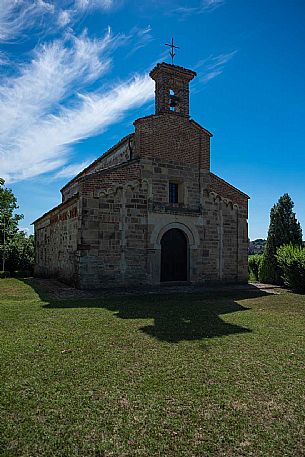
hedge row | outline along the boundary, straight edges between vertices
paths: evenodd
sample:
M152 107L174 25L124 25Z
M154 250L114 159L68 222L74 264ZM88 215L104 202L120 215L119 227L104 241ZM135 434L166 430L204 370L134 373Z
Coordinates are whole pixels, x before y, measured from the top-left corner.
M277 253L275 257L275 263L271 264L264 255L253 255L249 256L248 264L249 268L249 279L255 281L266 282L265 278L267 278L279 276L277 283L281 283L291 289L298 291L305 291L305 247L302 247L290 245L285 245L277 249Z
M288 245L278 248L276 256L277 262L281 272L281 276L284 282L284 285L294 290L305 292L305 247Z

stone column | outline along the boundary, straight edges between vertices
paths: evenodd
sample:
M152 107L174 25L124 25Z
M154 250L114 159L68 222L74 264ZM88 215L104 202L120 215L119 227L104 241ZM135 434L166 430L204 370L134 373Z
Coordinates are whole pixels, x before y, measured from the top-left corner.
M223 202L219 199L218 206L218 229L219 249L219 269L218 273L219 277L219 281L223 279L223 228L223 207L222 209Z
M121 279L121 283L124 284L125 283L126 263L125 253L126 251L126 218L127 214L126 209L126 190L123 185L123 187L118 191L121 195L120 196L121 205L120 214L120 225L119 223L121 238L121 250L120 265Z

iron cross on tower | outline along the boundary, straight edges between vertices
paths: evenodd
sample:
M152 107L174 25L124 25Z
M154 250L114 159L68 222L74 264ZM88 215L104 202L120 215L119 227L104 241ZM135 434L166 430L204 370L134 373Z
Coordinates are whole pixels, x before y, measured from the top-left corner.
M171 44L165 44L165 45L170 47L171 49L170 55L172 59L172 64L174 64L174 58L176 54L175 54L174 50L176 49L180 49L179 47L174 45L174 40L172 37L172 41Z

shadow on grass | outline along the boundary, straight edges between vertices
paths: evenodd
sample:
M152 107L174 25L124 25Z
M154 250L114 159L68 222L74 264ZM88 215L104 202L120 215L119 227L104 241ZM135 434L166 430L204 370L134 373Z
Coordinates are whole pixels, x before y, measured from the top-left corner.
M174 297L162 296L156 301L148 301L138 302L136 297L136 302L126 302L120 306L116 313L117 317L124 319L153 319L153 323L140 328L141 331L149 335L162 341L173 342L177 342L181 340L197 340L216 337L238 333L250 332L250 329L236 325L228 323L221 319L219 315L240 311L244 311L248 309L240 305L231 299L219 300L206 299L199 296L178 296Z
M159 295L155 294L120 296L101 295L96 298L81 298L48 300L43 306L50 309L77 308L98 308L110 310L117 318L135 320L153 319L153 323L139 327L139 331L143 332L159 340L173 343L183 340L197 340L241 333L250 333L251 329L226 322L220 316L238 312L243 312L250 309L239 304L237 300L269 295L265 292L250 287L246 290L239 290L225 291L217 290L213 292L186 294ZM45 295L42 289L37 288L37 293L45 299ZM24 280L31 286L36 289L35 285L29 281Z
M250 332L249 329L236 325L230 324L222 320L218 315L231 313L239 311L244 311L248 309L240 305L233 300L228 298L216 301L193 296L166 296L149 297L137 296L108 298L97 300L88 300L85 305L84 300L77 301L63 301L53 302L45 305L46 308L60 308L93 307L104 308L112 311L117 318L134 320L139 319L143 320L148 319L153 319L153 324L142 326L139 330L149 335L162 341L173 342L177 342L181 340L195 340L215 337L238 333Z

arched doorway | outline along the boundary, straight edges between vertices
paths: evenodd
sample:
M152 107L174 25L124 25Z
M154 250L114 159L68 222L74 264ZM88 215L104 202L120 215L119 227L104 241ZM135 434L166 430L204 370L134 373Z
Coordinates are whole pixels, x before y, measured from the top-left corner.
M187 274L188 257L187 253L188 249L188 245L186 237L182 230L174 228L167 231L163 236L161 240L161 282L170 281L185 281L189 278Z

